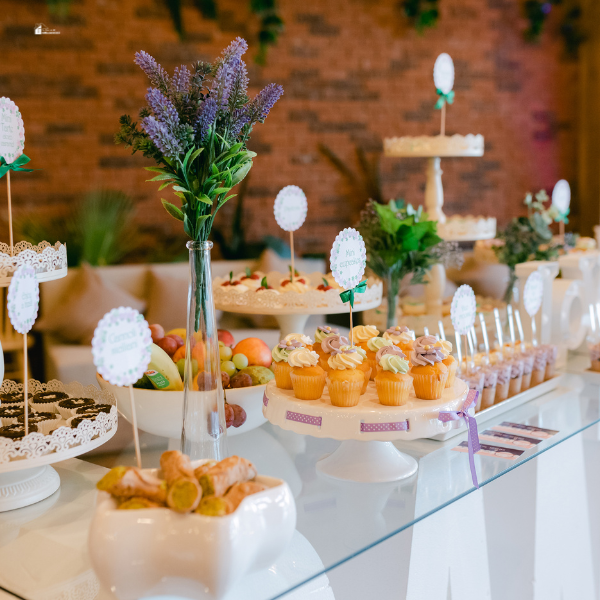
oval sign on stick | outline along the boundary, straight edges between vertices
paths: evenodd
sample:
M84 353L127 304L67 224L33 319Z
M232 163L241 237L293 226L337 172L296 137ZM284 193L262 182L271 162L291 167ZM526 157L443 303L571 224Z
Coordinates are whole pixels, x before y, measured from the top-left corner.
M442 53L437 58L434 65L433 77L436 88L445 94L448 94L453 88L455 74L453 62L450 56L446 53Z
M540 308L542 303L543 291L543 279L541 275L537 270L529 275L525 283L523 291L523 301L526 312L532 317L536 315Z
M352 228L346 228L338 234L334 242L330 255L330 263L333 276L336 282L345 290L353 288L360 283L366 267L366 251L363 239L359 232Z
M11 163L23 154L25 137L23 121L18 107L9 98L3 97L0 100L0 157L3 157L7 163Z
M37 317L39 305L39 285L34 268L29 265L22 265L15 271L10 284L7 298L8 312L10 320L15 330L22 334L28 333L31 329Z
M148 325L144 318L137 310L127 307L119 307L108 312L101 320L96 328L92 342L92 351L94 362L99 374L107 381L113 385L124 386L131 385L139 380L147 369L151 356L152 335Z
M476 300L475 295L471 287L467 285L461 285L454 295L451 305L451 319L454 330L460 335L467 335L468 332L474 325L476 313Z
M300 187L294 185L290 185L281 189L275 200L274 207L274 212L275 218L279 226L285 231L292 232L300 228L304 222L307 214L307 201L306 196Z
M571 195L570 185L566 180L562 179L555 184L552 194L552 205L556 207L561 214L565 213L569 210Z

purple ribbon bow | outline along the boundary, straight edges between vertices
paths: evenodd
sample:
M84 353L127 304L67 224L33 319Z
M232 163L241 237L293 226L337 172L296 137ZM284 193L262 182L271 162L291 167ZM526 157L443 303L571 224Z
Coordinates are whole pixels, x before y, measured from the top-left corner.
M475 418L468 413L468 410L475 405L479 394L478 390L469 390L467 397L463 405L462 410L458 411L440 411L438 419L443 422L447 422L457 420L464 418L468 432L468 447L469 461L473 484L477 488L479 488L473 455L481 449L479 441L477 425Z

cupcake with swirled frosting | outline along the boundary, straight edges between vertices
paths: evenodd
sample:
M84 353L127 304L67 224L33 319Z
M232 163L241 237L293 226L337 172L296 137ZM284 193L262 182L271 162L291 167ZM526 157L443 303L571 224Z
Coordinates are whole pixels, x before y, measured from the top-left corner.
M451 354L452 350L452 343L446 340L438 340L436 344L439 348L440 347L444 355L442 362L447 366L448 370L448 378L446 384L446 388L450 388L454 385L455 377L457 371L458 363Z
M299 348L304 347L300 341L296 340L291 340L287 343L286 339L282 340L273 348L272 353L273 362L271 367L275 375L276 386L281 389L293 389L292 381L290 376L292 367L288 363L288 358L291 352Z
M376 365L376 372L379 373L382 367L380 365L381 358L386 354L393 354L399 356L407 361L408 359L407 355L402 351L400 347L393 345L388 346L384 346L377 352L375 357Z
M413 349L410 354L410 361L412 365L411 373L413 377L413 384L417 398L425 400L435 400L441 398L445 387L448 376L448 368L443 363L444 355L441 348L436 345L437 339L432 336L423 336L416 339L413 345Z
M331 354L334 353L340 349L340 347L350 345L349 339L345 336L338 334L333 334L323 339L320 345L323 354L320 358L320 365L326 372L330 370L328 360Z
M371 380L374 380L377 371L376 366L377 366L376 359L377 352L382 348L386 346L392 346L394 345L392 341L379 336L368 339L366 353L366 358L371 368Z
M366 378L362 369L360 368L364 361L364 357L357 347L353 347L349 346L341 346L338 351L331 354L328 360L330 368L326 380L332 406L343 407L352 407L357 405L359 401L362 388Z
M322 348L322 342L328 337L334 335L339 334L339 330L329 326L323 325L317 327L315 333L314 349L321 359L325 354Z
M291 333L286 335L282 341L287 343L294 342L300 342L302 346L306 346L309 350L313 350L313 340L309 336L299 333Z
M388 406L401 406L407 403L412 386L412 378L408 373L410 366L407 360L394 353L382 354L379 364L381 368L375 377L375 383L379 400L381 404Z
M415 339L415 333L406 326L397 325L386 330L383 334L382 338L391 340L394 344L398 346L408 355L412 350L413 343Z
M351 339L354 345L360 347L366 351L367 349L367 344L368 340L379 335L377 328L371 325L357 325L352 330L352 335Z
M301 400L318 400L322 395L326 380L326 373L319 365L319 357L316 352L311 351L304 347L300 347L292 351L288 356L288 364L291 368L291 379L295 397Z

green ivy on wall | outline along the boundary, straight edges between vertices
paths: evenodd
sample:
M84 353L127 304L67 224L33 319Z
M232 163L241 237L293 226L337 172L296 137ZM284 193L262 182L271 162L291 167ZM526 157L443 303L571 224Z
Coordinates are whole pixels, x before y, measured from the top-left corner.
M438 0L401 0L400 5L403 12L419 33L423 33L425 29L435 26L439 17Z

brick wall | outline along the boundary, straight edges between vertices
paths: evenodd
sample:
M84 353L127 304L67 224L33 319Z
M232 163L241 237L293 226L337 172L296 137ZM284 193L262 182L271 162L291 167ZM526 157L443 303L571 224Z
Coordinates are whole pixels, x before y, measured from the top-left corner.
M446 213L465 212L495 215L501 224L520 212L525 191L551 187L561 176L575 183L577 65L561 60L562 46L555 33L534 47L523 42L520 0L442 0L439 26L420 36L405 24L396 0L278 0L287 28L277 48L270 50L265 68L249 63L253 94L267 82L282 83L286 92L264 125L257 127L250 146L259 152L249 185L246 206L249 236L258 240L267 230L281 236L272 215L273 198L282 186L293 183L302 186L310 200L307 222L296 236L300 252L327 252L338 230L355 222L357 208L348 185L317 150L322 142L355 166L354 145L377 153L383 136L437 134L440 114L432 109L436 99L431 73L436 56L445 50L454 58L456 70L456 101L448 110L447 133L482 133L487 143L484 158L443 160ZM136 199L140 229L155 240L179 232L179 224L164 214L155 185L146 182L145 160L112 143L120 114L137 114L147 87L147 79L132 62L134 51L144 48L170 70L180 63L212 59L237 34L252 39L257 27L241 0L219 0L221 28L201 18L190 3L183 8L188 40L180 43L161 0L73 0L67 22L52 22L44 0L3 0L0 40L0 94L15 100L24 115L27 153L40 171L13 176L13 196L17 214L34 209L40 216L66 213L90 188L109 187L124 190ZM386 197L400 196L414 203L422 202L426 167L423 159L381 159L381 178ZM33 27L39 21L60 30L60 35L34 35ZM5 240L6 223L0 223Z

